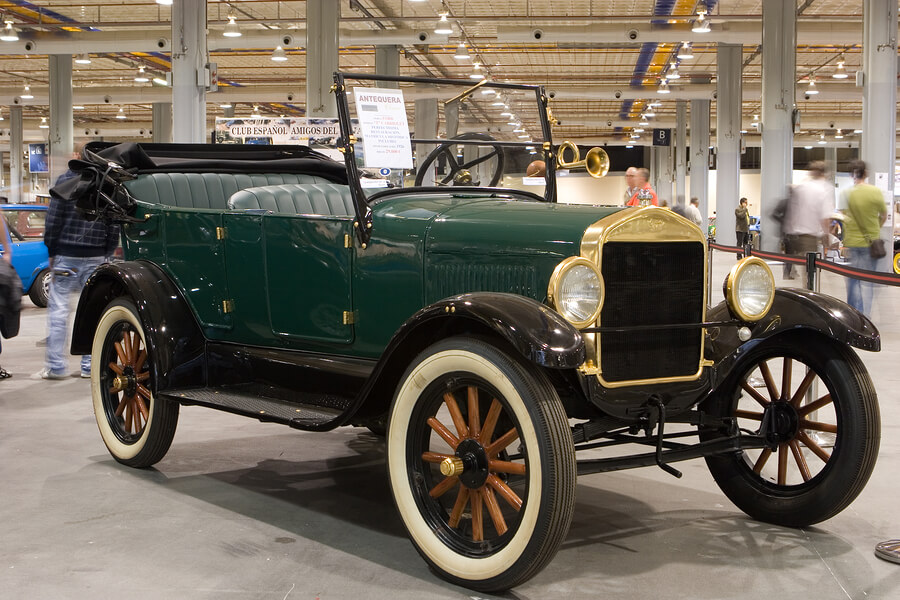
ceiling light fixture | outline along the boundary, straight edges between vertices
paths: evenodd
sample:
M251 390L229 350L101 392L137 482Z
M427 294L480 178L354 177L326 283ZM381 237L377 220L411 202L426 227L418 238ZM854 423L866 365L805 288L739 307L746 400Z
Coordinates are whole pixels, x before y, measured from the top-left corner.
M469 76L470 79L480 80L485 78L485 75L481 71L482 64L477 61L473 63L473 72Z
M3 121L4 119L3 114L2 116L2 111L0 111L0 121Z
M13 20L5 20L6 26L0 34L0 40L5 41L11 42L18 41L19 37L17 29L13 25Z
M692 44L689 42L683 42L681 47L676 57L683 60L688 59L693 59L694 57L692 50Z
M124 112L124 111L123 107L120 107L118 113L117 113L115 118L118 119L122 120L127 119L127 115Z
M668 79L680 79L681 77L678 72L676 63L671 63L671 69L667 72L666 77Z
M470 60L471 56L466 46L463 42L460 42L454 54L454 58L458 60Z
M835 136L834 135L835 139L843 139L844 137L841 129L837 129Z
M666 79L661 79L659 83L659 87L657 89L657 94L667 94L672 93L668 86Z
M261 115L259 111L259 107L258 106L254 106L253 109L253 111L251 115L253 117L261 117Z
M280 45L275 48L270 57L271 60L277 62L283 62L289 60L283 48Z
M169 84L166 78L165 78L161 76L155 76L152 78L152 82L162 86L168 86Z
M219 107L223 109L228 109L233 107L233 104L229 102L224 102L220 104Z
M434 34L445 35L449 35L453 33L453 29L451 24L448 19L448 13L444 11L439 13L440 18L434 30Z
M692 30L695 33L710 33L710 27L709 22L706 18L706 12L701 10L698 14L698 17L695 21Z
M84 110L86 106L82 105L73 105L72 108L74 110Z
M47 122L47 118L45 117L41 117L41 121L39 125L39 128L43 129L47 129L49 128L49 124Z
M75 64L91 64L91 59L87 53L81 53L83 54L78 54L74 60Z
M854 129L853 132L855 134L859 134L863 133L863 130L861 129Z
M173 4L173 0L156 0L156 3L161 5L165 5L169 6Z
M20 98L28 100L34 98L33 94L31 93L30 86L26 83L23 88L23 92L20 96Z
M228 22L225 27L223 33L223 37L240 37L242 34L236 22L236 17L233 15L228 15Z
M805 92L806 95L814 95L819 94L819 90L816 88L815 79L813 76L810 76L809 81L808 87Z
M837 79L848 79L848 74L845 69L844 63L845 63L843 55L838 58L836 70L832 75L832 78Z
M150 80L145 71L144 66L139 66L138 72L134 78L134 82L145 83L150 81Z
M820 135L820 139L818 140L818 144L822 145L826 144L825 136L824 132Z

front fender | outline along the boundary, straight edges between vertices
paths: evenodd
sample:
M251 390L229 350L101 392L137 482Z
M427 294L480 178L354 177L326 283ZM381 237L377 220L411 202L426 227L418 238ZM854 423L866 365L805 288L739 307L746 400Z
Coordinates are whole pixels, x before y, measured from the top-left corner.
M202 386L206 384L205 339L187 303L175 284L157 265L146 261L129 261L101 265L89 278L81 294L74 323L71 348L72 354L90 354L92 348L94 333L105 308L116 298L127 297L135 303L144 331L151 365L152 390L156 392L177 387Z
M709 328L705 356L716 364L716 380L721 381L731 370L736 363L742 347L755 345L766 339L786 332L813 331L835 341L868 351L880 351L880 334L872 322L863 314L837 298L816 292L793 288L778 288L776 292L772 308L762 320L749 326L751 330L751 339L743 343L737 338L737 326L724 326ZM728 321L733 319L724 301L708 311L708 321Z

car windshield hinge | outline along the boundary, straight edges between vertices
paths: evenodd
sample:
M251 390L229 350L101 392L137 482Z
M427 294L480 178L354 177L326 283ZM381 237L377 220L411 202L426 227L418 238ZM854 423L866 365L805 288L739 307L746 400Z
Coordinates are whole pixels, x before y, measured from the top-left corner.
M343 311L342 324L346 325L350 325L356 323L357 316L355 311Z
M353 243L352 236L349 234L345 234L344 237L344 247L347 248L351 248L353 247Z
M231 299L227 299L222 301L222 312L226 314L234 311L234 301Z
M224 240L226 237L226 230L224 227L218 226L216 228L216 239L219 240Z

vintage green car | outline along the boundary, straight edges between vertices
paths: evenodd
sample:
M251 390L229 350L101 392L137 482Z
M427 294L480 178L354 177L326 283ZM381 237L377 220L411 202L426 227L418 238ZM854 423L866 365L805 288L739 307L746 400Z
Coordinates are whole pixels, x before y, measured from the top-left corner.
M754 518L787 526L807 526L838 514L861 492L874 467L881 433L874 386L854 349L879 351L880 337L869 319L835 298L798 289L776 289L769 266L753 256L738 262L725 280L725 302L708 307L708 258L705 233L670 209L595 206L597 199L556 197L557 162L573 167L583 161L556 157L547 97L539 86L335 74L343 163L301 146L91 144L74 168L82 172L79 204L93 217L124 219L125 261L97 269L80 298L71 351L93 354L92 395L99 431L113 458L132 467L147 467L163 459L172 441L181 405L201 405L313 432L357 424L386 437L387 475L400 516L417 550L441 577L476 590L497 591L525 582L548 564L567 534L575 503L576 476L653 465L680 476L670 463L704 456L718 485L735 504ZM543 159L544 195L497 185L505 164ZM605 156L597 151L584 161L594 175L603 173Z

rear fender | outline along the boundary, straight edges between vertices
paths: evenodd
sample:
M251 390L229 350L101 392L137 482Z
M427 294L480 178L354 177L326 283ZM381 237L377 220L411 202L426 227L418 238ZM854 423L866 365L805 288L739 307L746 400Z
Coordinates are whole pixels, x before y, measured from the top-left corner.
M144 331L151 364L151 389L156 392L177 387L201 386L206 384L207 372L205 357L206 341L187 303L175 284L157 265L144 261L129 261L102 265L91 275L81 294L74 323L71 350L73 354L91 354L94 333L105 308L115 299L125 297L134 302Z

